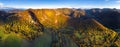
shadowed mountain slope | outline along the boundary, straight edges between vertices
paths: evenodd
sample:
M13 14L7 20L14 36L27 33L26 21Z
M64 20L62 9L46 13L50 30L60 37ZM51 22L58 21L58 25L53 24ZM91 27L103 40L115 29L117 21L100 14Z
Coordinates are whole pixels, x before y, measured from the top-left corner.
M107 27L115 30L115 29L119 29L120 24L119 26L120 22L120 18L119 20L120 16L120 10L116 9L93 9L89 10L86 10L86 13L93 16L93 18L94 18L105 26Z

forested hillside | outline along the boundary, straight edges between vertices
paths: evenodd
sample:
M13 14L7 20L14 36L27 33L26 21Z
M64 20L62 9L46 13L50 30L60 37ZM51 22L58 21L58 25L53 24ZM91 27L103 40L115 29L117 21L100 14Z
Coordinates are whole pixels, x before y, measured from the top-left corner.
M119 35L120 29L120 10L116 9L101 9L97 8L93 9L81 9L63 8L59 8L57 9L35 9L17 10L8 11L8 12L1 10L0 13L0 47L120 47L120 33Z

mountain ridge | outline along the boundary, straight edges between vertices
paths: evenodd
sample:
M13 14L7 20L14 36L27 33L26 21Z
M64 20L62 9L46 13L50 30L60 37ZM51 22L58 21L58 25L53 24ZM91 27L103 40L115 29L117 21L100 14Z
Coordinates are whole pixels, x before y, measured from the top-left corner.
M55 47L64 46L62 47L72 46L70 47L74 46L78 47L83 46L97 46L95 47L104 46L102 47L106 46L110 47L111 46L120 46L120 45L116 45L120 43L119 38L119 37L115 40L117 41L113 41L117 35L119 31L114 30L120 28L111 28L110 23L112 23L114 20L118 20L116 23L112 24L116 26L116 27L120 27L116 25L119 25L119 20L117 18L118 18L120 13L119 13L113 9L91 9L87 10L81 9L75 9L65 8L62 8L58 9L30 9L19 11L15 11L17 12L10 13L2 11L0 13L1 13L0 18L1 16L0 20L3 24L0 25L2 31L6 33L3 34L10 35L8 34L13 34L18 37L27 41L31 41L35 43L36 44L30 43L36 46L45 46L39 44L41 41L41 44L48 43L50 43L48 47ZM45 39L48 41L44 41L44 43L40 40L44 40ZM118 43L114 43L110 44L111 43L110 41L116 42ZM114 17L110 17L113 16L111 13L116 15ZM73 43L71 43L67 42L69 41ZM3 41L5 41L4 38ZM3 38L6 36L2 37ZM42 37L45 36L47 37ZM66 44L68 45L63 45ZM111 21L112 19L113 21Z

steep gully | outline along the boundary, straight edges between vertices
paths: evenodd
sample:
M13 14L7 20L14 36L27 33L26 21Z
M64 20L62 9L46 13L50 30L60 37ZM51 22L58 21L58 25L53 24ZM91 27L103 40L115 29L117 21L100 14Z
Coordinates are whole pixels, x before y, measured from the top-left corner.
M37 22L36 26L37 25L39 29L38 28L39 33L40 31L44 31L44 27L39 21L33 12L29 10L30 11L28 11L31 17L36 24Z
M38 19L34 13L35 12L33 12L30 10L28 11L31 17L36 24L37 22L36 27L37 25L39 29L38 32L42 31L42 33L43 31L45 35L46 34L52 37L52 42L49 43L51 43L50 46L53 47L64 47L69 46L64 44L69 43L68 41L73 42L72 40L69 40L70 39L65 37L67 36L65 36L61 33L62 32L56 29L51 29L53 28L47 29L53 31L51 32L46 32L43 25L40 23ZM68 40L65 40L65 38L68 39ZM76 44L76 42L73 43ZM79 44L75 45L78 46L78 45ZM61 40L61 41L60 42L60 40ZM49 41L48 40L48 42L49 42ZM47 42L46 41L46 43L47 43ZM59 45L58 46L58 44L59 44ZM72 46L71 45L71 47L72 47Z

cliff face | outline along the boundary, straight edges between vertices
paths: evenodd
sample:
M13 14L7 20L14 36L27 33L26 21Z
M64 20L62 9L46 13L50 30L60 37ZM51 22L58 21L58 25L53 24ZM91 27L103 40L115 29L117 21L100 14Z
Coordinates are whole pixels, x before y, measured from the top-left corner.
M97 46L95 47L104 46L102 47L109 46L119 46L120 38L117 32L113 31L116 29L119 29L119 12L113 9L108 10L100 9L84 9L86 10L80 9L74 9L64 8L61 8L57 9L30 9L26 10L18 11L14 13L0 12L1 14L0 18L0 22L2 23L0 27L1 32L4 32L5 36L3 36L1 37L2 41L6 41L4 37L8 37L6 35L13 34L25 41L26 39L26 43L28 43L28 47L47 47L78 47L83 46L81 47L88 46L92 46L90 47ZM27 42L28 41L32 40L31 41L33 42ZM24 47L22 42L21 46L22 45ZM32 44L34 45L31 45ZM45 45L46 44L48 45Z

